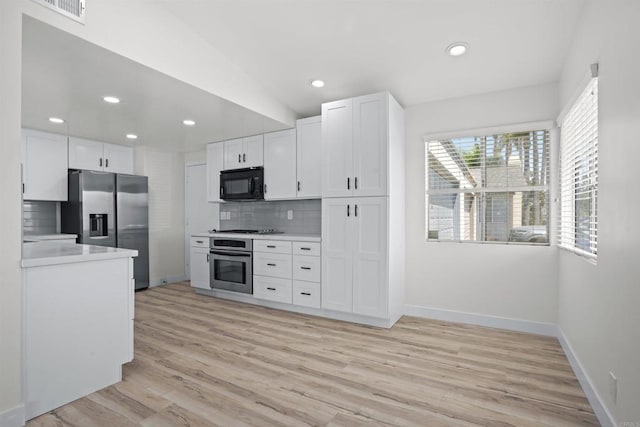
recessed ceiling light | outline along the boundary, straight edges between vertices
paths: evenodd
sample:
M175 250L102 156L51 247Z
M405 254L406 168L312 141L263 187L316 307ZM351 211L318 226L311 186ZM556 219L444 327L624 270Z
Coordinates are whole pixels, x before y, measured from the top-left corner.
M190 119L185 119L184 121L183 119L183 124L187 126L191 126L195 125L195 121Z
M138 136L134 134L127 134L126 137L128 139L134 140L138 138Z
M106 102L109 103L116 104L120 102L120 99L116 97L112 96L106 96L102 99Z
M457 42L450 45L446 48L446 52L451 56L457 57L458 56L464 55L468 50L468 44L464 42Z
M316 79L310 81L310 85L316 88L320 88L324 87L325 83L323 80Z
M49 121L56 124L60 124L64 123L64 120L60 118L55 117L51 117L50 116Z

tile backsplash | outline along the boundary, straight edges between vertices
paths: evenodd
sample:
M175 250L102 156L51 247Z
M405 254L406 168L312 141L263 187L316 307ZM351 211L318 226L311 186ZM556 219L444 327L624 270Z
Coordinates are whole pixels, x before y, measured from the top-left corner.
M23 231L25 235L55 234L59 232L58 218L59 202L43 201L23 201Z
M285 233L298 234L321 234L321 200L313 200L271 201L239 202L228 202L220 205L220 226L221 230L236 229L265 229L272 228ZM292 219L287 219L290 212Z

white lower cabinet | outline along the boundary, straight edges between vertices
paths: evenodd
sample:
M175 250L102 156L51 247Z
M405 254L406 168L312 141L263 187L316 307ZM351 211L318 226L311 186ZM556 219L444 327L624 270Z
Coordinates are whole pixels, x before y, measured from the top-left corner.
M384 197L365 197L363 198L345 198L323 199L322 204L323 232L322 275L322 308L374 317L388 318L388 282L387 207L388 199Z
M290 254L269 253L255 252L253 260L253 269L254 275L273 277L288 279L292 279L292 258Z
M321 307L320 294L320 283L316 282L310 282L295 280L293 282L293 304L303 306L319 309Z
M263 276L254 276L254 295L256 298L278 302L292 304L292 283L291 279L286 279Z
M205 237L191 237L191 263L190 272L191 276L190 283L192 287L211 290L210 281L209 246L209 239Z

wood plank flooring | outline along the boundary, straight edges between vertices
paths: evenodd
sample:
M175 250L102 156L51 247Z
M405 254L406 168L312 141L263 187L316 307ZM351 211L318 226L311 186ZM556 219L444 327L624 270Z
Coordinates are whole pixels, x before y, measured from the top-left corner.
M555 426L599 425L556 339L475 326L404 317L390 330L380 329L242 304L198 295L185 282L151 289L136 294L135 359L123 368L123 381L30 421L27 426L304 426Z

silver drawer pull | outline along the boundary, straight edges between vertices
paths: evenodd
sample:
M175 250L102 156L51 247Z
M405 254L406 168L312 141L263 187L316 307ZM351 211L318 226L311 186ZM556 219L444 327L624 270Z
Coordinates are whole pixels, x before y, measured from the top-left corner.
M268 287L265 289L272 291L276 291L276 288Z
M311 250L311 248L305 247L301 247L300 250L309 251Z
M274 245L267 245L267 248L276 248L276 246Z
M202 244L204 242L201 240L197 240L196 243L198 243Z
M307 296L311 296L311 293L306 292L302 292L299 294Z
M277 265L274 263L267 263L267 266L274 267Z
M311 267L303 267L305 266L299 268L303 269L301 270L311 270Z

